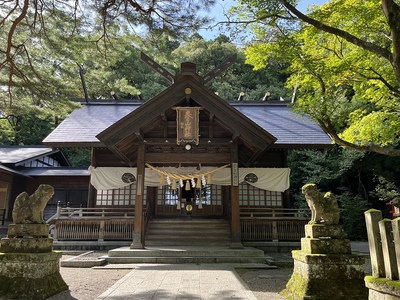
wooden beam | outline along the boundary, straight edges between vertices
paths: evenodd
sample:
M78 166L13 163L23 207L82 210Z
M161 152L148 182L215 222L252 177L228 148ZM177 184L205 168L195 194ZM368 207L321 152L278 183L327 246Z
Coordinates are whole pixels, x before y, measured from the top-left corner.
M174 83L174 80L173 75L164 68L157 63L152 59L142 52L141 53L141 59L153 69L166 79L172 84Z
M202 154L191 153L190 152L186 153L146 153L146 162L151 163L199 163L222 164L231 163L230 154L226 153L220 154L221 153L209 154L200 153Z
M230 144L232 140L231 138L201 138L199 141L199 145L226 145L226 146L230 145ZM168 143L175 143L176 141L176 137L169 137L167 138L145 138L146 144L151 145L164 145ZM168 142L165 141L168 140Z
M235 54L233 55L227 59L222 63L215 68L204 76L204 84L208 82L212 79L214 78L224 71L234 63L237 59L237 54Z

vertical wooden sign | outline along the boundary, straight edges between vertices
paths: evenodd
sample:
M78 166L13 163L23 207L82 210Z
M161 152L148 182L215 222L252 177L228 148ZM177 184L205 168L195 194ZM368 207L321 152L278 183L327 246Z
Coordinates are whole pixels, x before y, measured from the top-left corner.
M202 107L175 107L177 114L177 143L178 145L186 143L193 143L197 145L199 144L199 112Z

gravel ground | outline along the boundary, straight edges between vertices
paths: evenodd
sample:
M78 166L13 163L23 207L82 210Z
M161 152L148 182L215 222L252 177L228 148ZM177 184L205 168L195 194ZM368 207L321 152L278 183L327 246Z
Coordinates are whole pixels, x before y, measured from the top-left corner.
M75 299L82 300L92 300L99 296L116 282L131 271L130 269L103 269L81 268L71 268L61 267L60 272L64 280L69 287L69 290L61 293L50 298L47 300L71 300ZM292 267L281 267L277 269L238 269L237 271L252 291L255 296L260 300L280 300L284 298L279 296L279 292L284 288L292 273ZM85 260L94 259L105 254L101 252L95 252L79 256L79 260ZM277 254L274 256L273 253L271 259L290 263L291 259L290 254L285 255ZM75 258L78 254L63 255L62 260Z

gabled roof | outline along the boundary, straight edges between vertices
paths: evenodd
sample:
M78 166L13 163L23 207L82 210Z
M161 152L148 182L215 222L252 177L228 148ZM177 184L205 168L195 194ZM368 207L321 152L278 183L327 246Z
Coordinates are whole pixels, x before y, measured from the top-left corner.
M293 112L286 103L238 101L227 102L244 115L251 119L262 128L276 137L275 147L288 147L311 148L320 145L322 149L331 145L331 140L308 115L302 116ZM104 145L96 136L110 126L136 109L144 103L140 102L126 101L111 102L101 101L95 102L93 101L76 110L51 133L44 139L43 144L55 147L71 147L75 146L84 147L102 147Z
M48 157L56 158L58 162L62 165L68 166L69 164L66 158L61 152L60 150L51 148L51 147L32 145L34 146L27 146L12 145L8 146L0 146L0 163L9 166L18 166L30 161L37 160L47 156Z

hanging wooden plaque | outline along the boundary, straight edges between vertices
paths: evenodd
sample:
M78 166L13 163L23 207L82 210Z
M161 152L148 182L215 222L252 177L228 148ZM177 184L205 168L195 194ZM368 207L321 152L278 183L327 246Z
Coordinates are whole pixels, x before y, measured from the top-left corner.
M199 111L203 108L199 107L175 107L177 114L177 144L179 145L187 143L198 145L199 143Z

